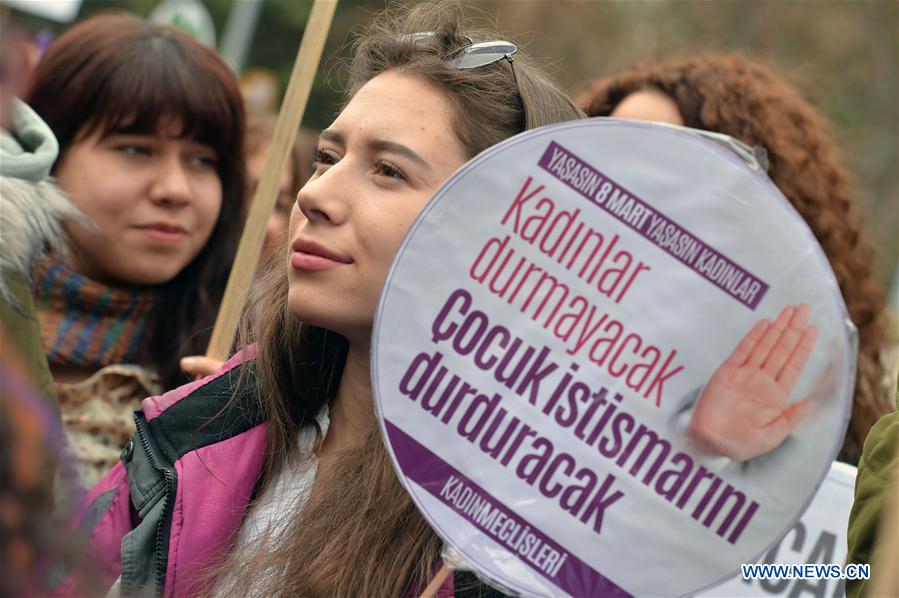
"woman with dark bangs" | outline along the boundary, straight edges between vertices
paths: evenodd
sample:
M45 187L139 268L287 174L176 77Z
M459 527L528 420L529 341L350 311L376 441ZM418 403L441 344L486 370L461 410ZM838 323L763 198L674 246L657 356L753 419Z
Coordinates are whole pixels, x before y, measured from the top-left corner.
M55 41L37 66L28 102L56 134L61 152L51 174L87 219L64 223L70 240L67 253L35 265L33 277L43 341L58 390L65 427L76 455L84 464L84 483L92 484L117 461L121 449L135 429L132 414L140 399L187 381L177 364L180 356L204 352L229 272L243 219L242 199L245 189L243 154L244 112L236 78L217 54L181 32L122 14L105 14L77 24Z
M892 410L892 388L886 364L885 314L882 293L871 267L871 245L862 230L859 204L852 195L839 150L830 135L825 119L773 70L738 55L707 54L638 67L596 81L578 97L578 104L590 115L662 122L722 133L766 150L769 163L768 175L810 227L823 249L835 274L851 318L859 332L858 370L850 423L838 459L857 465L868 430L881 415Z

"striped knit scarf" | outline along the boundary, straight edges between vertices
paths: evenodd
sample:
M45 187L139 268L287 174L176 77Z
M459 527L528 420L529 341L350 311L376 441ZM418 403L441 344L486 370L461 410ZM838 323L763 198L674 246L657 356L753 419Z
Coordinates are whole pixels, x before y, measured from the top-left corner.
M159 296L158 291L136 290L113 288L86 278L73 270L71 266L61 259L39 261L34 268L35 301L41 329L42 343L50 364L95 367L99 368L111 364L135 362L146 336L146 328L149 311Z

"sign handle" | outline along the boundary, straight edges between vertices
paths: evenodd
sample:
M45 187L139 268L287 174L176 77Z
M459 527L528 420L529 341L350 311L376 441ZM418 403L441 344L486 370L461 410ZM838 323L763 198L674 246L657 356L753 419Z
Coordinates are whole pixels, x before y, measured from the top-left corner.
M435 598L438 590L443 584L451 572L449 567L445 562L424 590L419 598Z
M205 356L222 361L226 360L230 355L241 312L246 300L246 292L253 277L264 238L265 226L276 200L278 185L301 122L338 0L314 0L277 120L262 176L254 196Z

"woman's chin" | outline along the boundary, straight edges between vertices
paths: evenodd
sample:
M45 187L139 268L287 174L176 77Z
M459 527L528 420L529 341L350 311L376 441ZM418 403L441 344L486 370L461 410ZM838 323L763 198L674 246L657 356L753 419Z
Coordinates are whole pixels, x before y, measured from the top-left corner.
M288 312L297 320L306 325L327 329L341 334L341 319L332 311L318 308L311 302L305 299L294 301L289 297L287 305Z
M315 313L308 309L301 309L295 310L287 307L290 314L305 325L328 330L345 338L351 345L366 346L370 343L372 331L372 324L370 320L345 319L337 317L332 313L327 314Z
M351 342L358 341L366 343L370 342L375 309L364 302L344 301L335 300L334 295L311 292L310 288L292 284L288 291L287 310L292 316L304 324L330 330L346 338Z
M287 310L293 318L307 325L323 327L322 323L324 320L321 315L316 313L315 310L310 309L309 305L304 303L299 305L296 305L289 300L287 306Z

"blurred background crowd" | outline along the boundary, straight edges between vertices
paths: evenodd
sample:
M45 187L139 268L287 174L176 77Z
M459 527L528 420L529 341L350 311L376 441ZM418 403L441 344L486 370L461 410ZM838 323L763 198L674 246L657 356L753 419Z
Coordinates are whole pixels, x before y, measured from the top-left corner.
M899 178L896 174L899 161L899 61L897 57L899 4L891 0L850 1L846 0L746 0L742 1L664 0L481 0L470 3L482 10L485 18L524 41L531 55L545 61L556 80L572 94L584 88L588 81L637 65L703 50L737 50L770 63L831 121L866 215L864 226L878 250L873 259L877 277L890 292L892 310L897 310L896 276L899 253ZM177 25L190 29L218 48L243 77L260 109L275 109L286 83L312 2L304 0L212 0L174 1L173 5L200 4L208 21L191 9L174 12L160 11L158 0L87 0L53 3L70 5L63 17L82 20L102 10L121 9L146 17L157 11ZM338 6L325 51L326 61L316 79L302 126L315 131L329 124L338 110L345 85L336 63L348 54L349 31L385 5L383 0L344 0ZM12 12L41 48L70 24L34 14L41 0L23 0Z

